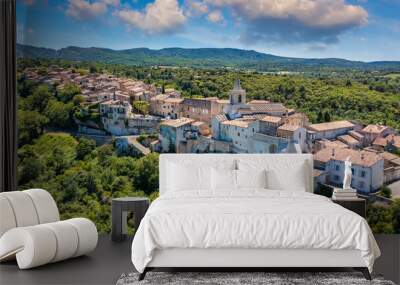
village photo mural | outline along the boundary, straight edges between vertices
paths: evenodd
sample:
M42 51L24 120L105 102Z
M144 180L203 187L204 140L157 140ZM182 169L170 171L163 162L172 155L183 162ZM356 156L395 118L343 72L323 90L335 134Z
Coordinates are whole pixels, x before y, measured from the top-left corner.
M334 188L343 186L346 158L353 164L351 186L367 200L367 219L374 233L400 233L400 22L398 1L303 0L299 1L261 0L17 0L18 168L18 189L41 188L50 191L59 206L62 218L86 216L95 222L100 233L110 232L110 202L113 197L132 196L146 196L153 200L158 197L158 161L160 153L311 153L314 157L314 192L330 197Z

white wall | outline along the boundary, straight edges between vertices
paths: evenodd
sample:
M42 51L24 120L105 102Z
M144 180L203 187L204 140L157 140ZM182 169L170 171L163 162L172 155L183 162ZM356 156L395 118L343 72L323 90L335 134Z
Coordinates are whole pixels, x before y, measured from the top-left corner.
M377 162L377 163L370 167L364 167L360 165L353 164L352 167L353 171L352 182L351 186L356 189L365 193L369 193L374 191L378 189L382 186L383 182L383 160ZM330 172L330 181L335 184L342 185L344 177L344 161L330 160L327 164L326 170ZM362 173L364 170L364 177L362 177Z

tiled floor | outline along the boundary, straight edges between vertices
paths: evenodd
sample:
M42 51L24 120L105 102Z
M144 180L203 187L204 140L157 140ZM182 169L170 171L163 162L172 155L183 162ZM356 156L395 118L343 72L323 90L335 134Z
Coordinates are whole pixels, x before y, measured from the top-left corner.
M111 242L109 236L101 236L96 251L87 256L52 264L29 270L19 270L14 262L6 263L0 265L0 285L25 284L115 284L121 273L135 271L130 260L130 250L131 240L119 243ZM385 278L391 280L400 285L400 235L377 235L376 239L382 251L382 257L377 260L375 266L375 272L384 274Z

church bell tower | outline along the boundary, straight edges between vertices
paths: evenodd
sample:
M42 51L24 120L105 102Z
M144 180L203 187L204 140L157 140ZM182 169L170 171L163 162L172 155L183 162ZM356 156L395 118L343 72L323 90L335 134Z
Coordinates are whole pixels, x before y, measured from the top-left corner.
M241 86L240 80L239 79L235 81L234 87L230 92L229 94L230 102L231 105L237 105L246 104L246 92Z

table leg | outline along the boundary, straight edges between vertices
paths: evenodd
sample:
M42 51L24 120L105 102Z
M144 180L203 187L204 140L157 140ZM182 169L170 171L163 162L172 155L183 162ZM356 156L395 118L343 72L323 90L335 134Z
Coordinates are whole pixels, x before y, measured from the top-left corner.
M134 220L135 220L134 224L135 228L135 232L136 232L140 224L140 222L144 216L149 206L149 204L144 204L139 207L137 207L134 213Z
M118 203L112 203L112 228L111 237L112 241L122 241L122 206Z

